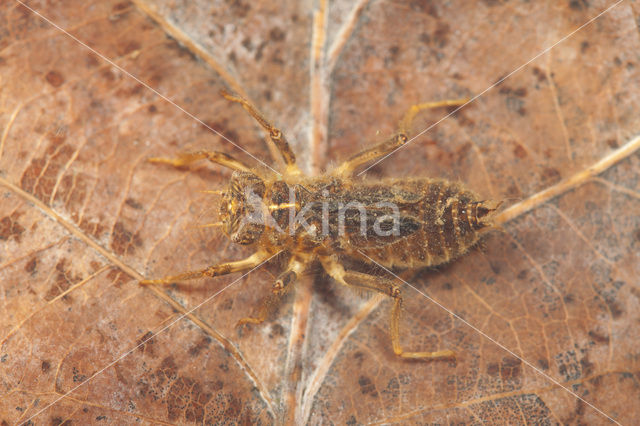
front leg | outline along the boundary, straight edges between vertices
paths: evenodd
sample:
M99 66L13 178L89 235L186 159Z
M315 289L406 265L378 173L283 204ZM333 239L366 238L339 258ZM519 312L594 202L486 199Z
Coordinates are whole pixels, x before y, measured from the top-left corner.
M378 277L368 274L346 270L334 258L322 258L321 262L326 272L337 281L346 286L351 287L357 287L382 293L394 299L394 303L391 311L390 320L390 330L393 350L395 354L403 358L418 359L451 358L455 357L454 351L446 350L431 352L408 352L403 349L400 343L400 331L399 326L400 314L403 300L400 288L390 280L382 277Z
M256 267L269 258L269 254L265 252L257 252L252 255L244 259L210 266L204 269L186 272L178 275L165 277L160 279L148 280L142 280L138 283L142 285L147 285L156 284L165 285L180 281L195 279L205 277L212 277L224 275L232 273L245 271Z
M292 174L302 174L296 163L296 158L285 136L279 129L274 126L248 101L238 96L222 91L221 93L223 97L232 102L239 103L260 125L268 134L270 142L272 142L283 159L287 167L287 171Z

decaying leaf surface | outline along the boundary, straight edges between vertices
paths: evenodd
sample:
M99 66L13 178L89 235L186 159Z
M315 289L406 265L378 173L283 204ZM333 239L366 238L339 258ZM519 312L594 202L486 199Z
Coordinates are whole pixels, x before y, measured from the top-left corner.
M407 287L402 340L410 350L453 349L457 361L406 362L392 352L387 329L389 302L356 297L320 273L312 273L299 285L314 289L282 308L279 317L240 333L233 324L251 312L270 286L278 265L267 266L239 280L237 276L195 282L164 289L138 287L137 279L181 272L249 254L212 230L192 227L215 217L216 199L200 190L224 187L230 173L204 165L181 171L146 163L145 158L195 149L224 150L249 162L253 159L206 129L214 128L258 158L271 163L259 129L237 106L227 104L217 92L225 86L250 98L288 134L304 168L317 172L391 133L408 106L423 101L474 96L604 10L611 2L441 2L411 1L307 2L107 1L30 2L26 3L204 122L194 120L15 1L0 4L0 300L0 420L7 423L133 422L168 424L230 422L367 423L386 422L606 423L606 417L543 375L547 375L623 424L638 417L640 336L637 325L640 300L640 159L633 141L640 128L638 5L624 2L368 172L367 176L439 176L462 181L486 198L532 201L533 209L515 214L476 251L450 265L412 277L411 283L512 351L513 355ZM619 159L589 178L582 178L552 199L535 196L615 155ZM424 129L446 113L433 110L420 116L415 131ZM181 320L175 321L232 282L230 287Z

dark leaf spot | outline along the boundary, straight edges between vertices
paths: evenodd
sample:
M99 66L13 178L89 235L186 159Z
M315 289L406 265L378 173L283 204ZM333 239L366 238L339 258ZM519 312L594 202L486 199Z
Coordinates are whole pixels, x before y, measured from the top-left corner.
M269 37L272 41L277 42L284 40L286 36L286 34L282 29L278 27L275 27L271 29L269 33Z
M521 375L522 371L522 361L516 358L510 357L505 357L502 362L501 369L501 376L503 380L511 380L515 379Z
M546 370L548 370L549 366L549 364L547 360L543 359L539 359L537 362L541 369Z
M358 381L360 388L362 394L369 394L374 397L377 396L377 391L375 390L375 386L369 378L365 376L361 376Z
M124 45L122 53L124 55L126 55L141 49L141 47L140 43L134 40L130 41L129 41L125 44Z
M7 240L13 239L20 244L22 234L26 229L18 223L18 219L23 213L19 212L15 212L8 216L5 217L0 220L0 240L9 241Z
M131 3L127 1L123 1L114 5L112 8L112 12L121 12L124 10L128 9L131 5Z
M616 139L611 138L606 141L607 144L610 148L615 149L619 147L619 145Z
M33 256L24 266L24 271L29 274L31 274L36 271L36 267L38 264L38 260L34 257Z
M580 46L582 54L583 53L585 53L588 49L590 45L588 41L582 41Z
M140 351L144 352L148 352L149 354L153 354L153 347L154 343L153 334L151 331L149 331L143 335L137 342L138 346L137 349Z
M200 339L201 340L189 349L189 354L194 357L198 355L202 350L207 348L211 342L211 339L208 337L204 337Z
M552 167L545 167L542 172L542 176L544 181L551 183L551 182L555 182L559 180L561 176L560 172L556 169Z
M125 202L125 204L135 209L139 209L138 210L142 208L142 205L132 198L127 198Z
M588 8L589 4L588 0L570 0L569 3L569 7L573 10L577 11L581 11Z
M437 9L433 1L429 0L412 0L410 3L410 8L415 11L421 13L425 13L436 18L439 16Z
M69 426L73 423L69 420L64 420L63 418L59 417L53 417L51 420L51 425L54 426Z
M514 147L513 152L514 154L517 158L522 159L526 157L527 155L527 151L520 145L518 144Z
M122 222L117 222L114 227L112 238L111 246L117 255L123 255L128 253L130 249L133 249L142 245L142 240L138 234L133 234L131 231L127 230Z
M285 336L284 335L285 331L283 327L279 324L275 323L271 325L271 331L269 335L270 338L279 337Z
M62 85L63 84L65 80L63 76L58 71L52 70L46 74L45 78L48 83L54 87L58 87Z

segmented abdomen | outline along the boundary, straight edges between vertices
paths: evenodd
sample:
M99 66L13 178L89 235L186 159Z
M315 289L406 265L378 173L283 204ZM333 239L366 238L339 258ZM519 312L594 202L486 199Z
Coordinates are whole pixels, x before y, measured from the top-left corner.
M477 195L458 184L444 180L426 179L415 179L405 182L396 182L394 187L413 195L414 200L403 201L402 196L395 197L393 201L399 206L401 216L408 217L420 224L414 232L399 236L390 241L371 239L357 249L386 267L399 267L418 268L438 265L452 260L463 254L478 241L481 231L491 226L491 218L496 206L495 202L478 200Z

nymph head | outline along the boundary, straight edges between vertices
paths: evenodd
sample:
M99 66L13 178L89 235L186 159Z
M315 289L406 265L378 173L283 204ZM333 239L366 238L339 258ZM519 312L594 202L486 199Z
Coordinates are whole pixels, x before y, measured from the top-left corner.
M265 185L261 178L252 173L236 171L231 177L229 189L224 193L220 207L220 217L224 233L236 243L245 245L256 242L261 236L264 230L264 212L262 208L265 191Z

